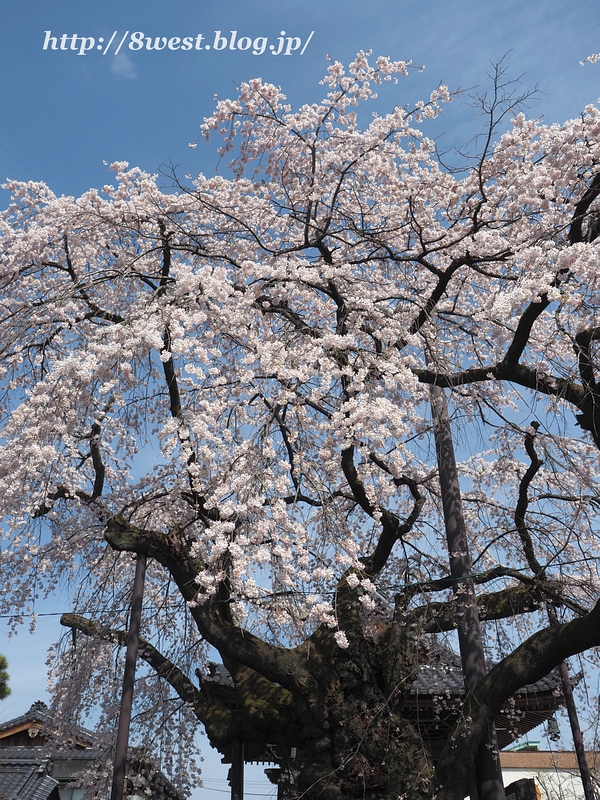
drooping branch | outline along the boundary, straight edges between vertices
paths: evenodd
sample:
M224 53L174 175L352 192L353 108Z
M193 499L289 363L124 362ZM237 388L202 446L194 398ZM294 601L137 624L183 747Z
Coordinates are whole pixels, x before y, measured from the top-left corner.
M224 655L253 669L270 680L292 690L307 692L316 687L308 666L290 650L269 644L257 636L235 625L227 616L216 613L213 603L208 596L199 591L196 580L203 567L190 554L189 549L178 531L173 531L168 534L136 527L119 514L109 519L105 532L105 538L112 548L120 552L145 552L168 569L183 597L189 604L190 611L202 636Z
M202 719L207 708L207 700L186 675L179 668L148 641L144 637L140 637L139 642L138 654L156 673L159 677L167 681L182 700L192 706L197 716ZM105 627L94 621L73 613L62 614L60 619L61 625L82 633L87 636L96 638L122 646L126 645L128 632L124 630L118 630Z
M139 638L138 656L142 659L154 670L157 676L168 682L179 698L189 706L197 718L205 727L211 743L216 747L225 747L242 736L242 721L240 713L206 692L198 689L181 669L143 637ZM99 638L103 641L125 646L127 638L127 631L108 628L77 614L63 614L60 621L62 625L87 636Z
M295 720L292 695L280 686L271 682L252 670L234 662L227 662L234 683L239 705L235 708L204 688L205 676L196 670L202 688L198 689L182 670L148 641L140 636L138 654L155 672L158 677L167 681L177 694L193 711L195 715L205 726L213 746L226 747L241 736L250 742L263 734L265 742L290 738L290 742L297 742L300 736L299 731L294 725ZM77 614L62 614L61 625L98 639L125 647L128 631L108 628Z

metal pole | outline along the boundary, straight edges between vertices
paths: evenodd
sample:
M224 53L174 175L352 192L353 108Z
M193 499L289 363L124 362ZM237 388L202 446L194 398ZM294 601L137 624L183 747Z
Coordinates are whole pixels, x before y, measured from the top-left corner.
M583 788L585 800L596 800L597 796L594 789L585 751L583 737L579 723L577 710L568 669L566 662L562 661L559 665L559 671L565 703L567 710ZM547 609L550 624L554 626L559 624L555 606L549 602Z
M112 787L110 800L123 800L129 732L131 717L136 664L139 640L141 614L147 555L143 553L138 553L137 558L130 613L130 617L122 695L117 736Z
M466 529L462 507L459 479L445 394L440 387L433 385L430 390L430 396L440 484L451 574L455 599L458 637L467 692L472 690L480 679L486 675L486 669L479 616L474 585L471 575L472 571ZM477 753L475 767L479 800L505 800L505 795L493 724L488 737Z

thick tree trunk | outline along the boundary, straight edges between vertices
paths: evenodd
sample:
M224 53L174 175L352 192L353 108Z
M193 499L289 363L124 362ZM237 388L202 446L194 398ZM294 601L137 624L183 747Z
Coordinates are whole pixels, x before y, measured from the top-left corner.
M302 746L303 763L298 780L300 793L306 800L395 800L400 796L408 800L421 800L430 796L433 786L433 771L430 757L417 731L402 715L398 709L402 694L378 683L382 682L375 665L368 657L369 642L365 642L363 657L354 649L350 658L343 650L331 662L329 679L320 698L306 710L306 733L314 726L317 736L305 739ZM409 670L403 691L410 688L413 676Z
M379 647L377 642L348 630L351 647L346 650L338 648L331 630L319 628L299 650L312 672L317 688L311 693L289 693L288 702L278 718L270 705L268 692L261 695L262 678L246 668L224 659L234 681L239 699L242 735L245 740L274 745L282 770L294 770L294 784L303 800L396 800L401 796L411 800L423 800L431 795L434 783L431 758L418 732L400 711L405 695L410 690L418 669L413 628L407 628L387 649ZM291 761L289 755L293 748L296 755Z

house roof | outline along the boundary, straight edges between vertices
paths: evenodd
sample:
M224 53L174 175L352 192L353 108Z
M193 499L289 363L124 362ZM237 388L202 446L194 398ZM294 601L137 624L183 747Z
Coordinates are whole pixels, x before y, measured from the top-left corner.
M58 800L58 782L50 776L52 763L44 748L39 747L25 748L20 747L16 748L11 747L3 749L0 753L0 797L4 800Z
M465 693L465 684L459 655L445 647L443 654L438 653L439 658L433 658L434 663L420 664L418 674L403 702L402 709L403 715L418 728L422 737L428 744L434 760L438 758L442 748L460 713ZM517 738L524 735L547 720L563 703L559 673L555 670L539 681L522 687L507 703L496 719L496 728L499 748L506 747ZM202 690L231 709L241 708L241 703L232 677L224 665L210 662L208 675L199 675ZM273 763L276 759L270 749L259 742L245 742L245 761L254 762ZM225 746L221 750L224 763L231 763L231 746Z
M8 745L32 745L45 744L45 734L51 724L51 715L47 705L41 701L35 701L24 714L0 724L0 747ZM94 740L94 733L78 725L75 734L75 746L82 748L88 748L93 746Z
M419 673L403 703L402 710L407 719L417 726L430 748L434 760L438 758L450 732L453 728L461 710L465 692L464 678L461 667L456 665L424 664L419 666ZM506 703L495 720L498 745L501 749L548 720L556 710L562 707L564 703L559 673L554 670L537 682L523 686Z
M57 749L46 735L52 728L52 714L44 702L37 701L22 715L0 724L0 800L59 800L57 787L73 779L76 774L102 755L94 746L94 733L79 726L68 749ZM142 748L130 748L128 756L128 772L142 776L153 797L159 797L163 800L182 800L182 796L161 772L146 758ZM55 781L51 774L60 779Z
M416 678L411 687L410 695L442 695L461 696L465 694L464 676L460 665L439 665L421 664ZM521 687L515 695L535 694L548 691L554 692L560 685L560 677L555 669L545 677L534 683Z

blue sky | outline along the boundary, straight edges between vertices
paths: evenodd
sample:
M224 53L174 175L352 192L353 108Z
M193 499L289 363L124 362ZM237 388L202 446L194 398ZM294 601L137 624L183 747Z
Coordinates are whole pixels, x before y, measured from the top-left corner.
M214 95L231 95L240 81L258 76L282 85L294 102L320 99L318 81L326 69L325 54L346 62L361 48L426 65L424 74L414 73L389 95L391 105L428 93L441 79L452 88L480 85L491 63L504 57L512 75L522 75L525 88L539 86L543 93L531 111L554 122L575 114L600 95L600 69L589 64L582 68L578 61L600 50L600 10L593 0L572 4L565 0L486 0L419 0L371 0L367 3L337 0L305 0L301 5L284 0L235 0L158 3L154 0L108 0L100 5L86 0L22 0L18 4L4 0L0 36L0 67L4 76L0 133L0 178L45 180L57 193L76 194L109 181L104 161L126 160L152 172L169 163L180 165L181 172L212 171L216 158L211 143L191 152L187 144L196 138L202 117L212 110ZM273 55L269 49L283 32L304 42L314 32L304 54ZM178 50L146 51L145 38L182 39ZM261 56L237 47L266 35L269 44ZM448 126L470 119L464 108L449 112ZM43 49L46 30L57 39L58 50ZM226 49L215 51L215 30L228 39ZM80 56L82 38L95 40L93 49ZM105 46L116 31L116 36L106 56L97 46L101 37ZM144 34L144 49L134 50L138 40L130 39L134 33ZM184 37L194 38L193 50L181 50ZM117 56L114 51L127 30L129 35ZM194 49L198 34L203 34L202 50ZM61 36L66 35L67 50L60 50ZM232 51L231 31L237 32ZM75 34L77 50L70 50Z
M322 88L317 84L327 67L326 54L347 63L360 48L426 66L424 73L412 73L381 100L391 107L425 95L442 80L452 89L482 85L491 63L504 58L511 76L521 77L524 90L540 87L539 98L531 104L531 113L553 123L574 116L600 96L600 65L578 63L600 49L600 7L595 0L484 0L368 0L305 0L300 4L284 0L170 0L106 0L102 4L84 0L0 0L0 72L4 76L0 116L0 179L43 180L58 194L76 194L111 181L105 162L122 159L153 173L172 163L180 174L212 171L217 160L214 143L187 146L197 137L201 118L212 111L215 93L222 97L233 94L237 83L258 76L281 85L294 103L320 100ZM44 693L46 645L61 634L57 616L42 616L35 636L23 632L9 641L0 639L0 649L9 659L13 695L0 706L0 720L20 714ZM449 108L439 130L446 129L449 144L469 138L477 129L474 112L458 101ZM37 607L42 614L69 610L67 596ZM153 44L157 36L168 43L163 50L146 50L146 36ZM219 793L203 790L196 797L219 797ZM216 776L213 757L206 774ZM5 205L9 195L0 192L0 204ZM283 51L276 55L283 30ZM192 45L182 50L187 36Z

